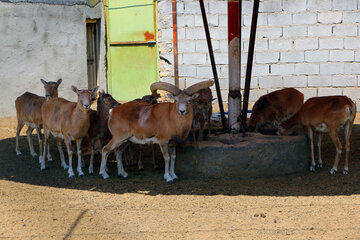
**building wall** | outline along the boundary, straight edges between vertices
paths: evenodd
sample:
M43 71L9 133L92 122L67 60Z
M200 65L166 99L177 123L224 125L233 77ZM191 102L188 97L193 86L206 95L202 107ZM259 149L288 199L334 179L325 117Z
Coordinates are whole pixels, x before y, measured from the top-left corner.
M261 0L260 7L250 97L250 102L254 102L262 95L277 89L285 87L295 87L305 94L306 99L316 96L345 94L356 101L359 109L360 83L360 0ZM199 5L198 1L178 0L177 8L178 12L179 70L181 88L196 82L213 78L205 37ZM204 0L205 4L223 97L227 101L228 76L227 37L227 0ZM163 0L158 3L160 55L173 62L172 47L172 33L171 2ZM245 73L253 1L243 0L242 35L242 77ZM160 61L160 76L162 81L173 82L173 66ZM245 80L242 78L242 87Z
M16 115L14 103L16 97L27 91L40 95L44 95L44 90L40 78L50 81L55 81L60 78L64 79L59 88L59 96L76 102L76 94L72 92L70 86L74 85L80 88L87 88L88 84L87 69L86 40L86 18L103 18L103 7L101 3L92 8L78 0L67 1L66 6L60 1L55 5L56 1L50 0L49 3L21 2L16 3L0 1L0 87L1 91L0 116ZM100 68L100 87L106 89L104 31L104 20L102 26Z

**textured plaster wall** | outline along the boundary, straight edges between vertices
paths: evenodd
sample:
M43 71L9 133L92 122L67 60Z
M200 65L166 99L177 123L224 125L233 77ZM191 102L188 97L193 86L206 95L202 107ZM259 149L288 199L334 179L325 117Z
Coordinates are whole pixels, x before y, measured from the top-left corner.
M289 87L295 87L304 93L306 99L316 96L331 95L346 95L356 101L360 110L360 76L360 0L262 0L260 4L253 70L250 97L250 102L255 102L260 96L280 88ZM200 81L212 78L212 73L198 1L179 0L177 4L178 18L179 66L180 86L184 87ZM223 98L227 102L228 83L227 30L227 0L204 0L205 4ZM173 62L172 37L171 1L162 0L158 3L160 55ZM249 37L253 1L243 0L242 33L242 86L244 85ZM160 61L160 76L162 81L173 82L173 66Z
M68 5L35 3L12 3L0 2L0 87L1 91L0 116L8 116L15 115L14 101L16 97L27 91L42 95L44 94L43 86L39 79L42 78L48 81L55 81L59 78L64 79L59 89L59 96L75 101L77 96L71 91L70 86L75 85L79 88L87 88L88 81L87 72L86 37L86 18L103 18L103 7L101 3L92 8L83 4ZM99 81L101 88L106 89L105 68L104 21L102 21L100 67Z

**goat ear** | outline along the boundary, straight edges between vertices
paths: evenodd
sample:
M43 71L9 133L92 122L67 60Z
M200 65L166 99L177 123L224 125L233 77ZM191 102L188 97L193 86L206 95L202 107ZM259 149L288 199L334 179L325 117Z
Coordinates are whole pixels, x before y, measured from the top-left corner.
M72 91L75 91L73 92L78 93L78 91L77 87L72 85L71 87Z
M192 100L198 98L199 97L199 93L196 93L192 95L191 98Z
M41 79L40 80L45 86L47 83L45 80Z
M104 90L100 90L102 91L99 91L99 99L101 102L104 94Z
M98 91L99 86L97 86L95 87L91 90L93 93L96 93L97 89Z
M61 78L57 80L57 84L60 85L62 83L62 79Z

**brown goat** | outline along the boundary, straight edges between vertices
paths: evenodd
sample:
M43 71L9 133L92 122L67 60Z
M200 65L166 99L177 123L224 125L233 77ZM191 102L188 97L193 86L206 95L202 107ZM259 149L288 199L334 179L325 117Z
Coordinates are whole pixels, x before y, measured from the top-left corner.
M34 150L33 144L31 136L33 129L36 128L39 143L40 155L42 151L42 143L41 130L42 122L41 111L41 107L46 100L50 98L58 97L58 87L61 83L63 79L60 79L56 82L47 82L42 79L39 80L44 84L45 92L45 98L32 93L26 92L20 96L15 100L15 104L17 117L16 145L16 154L21 156L21 152L19 148L19 135L24 125L28 125L27 134L27 138L29 145L30 150L30 154L34 157L38 156L37 155ZM51 161L52 159L50 154L48 154L48 160Z
M170 141L184 140L188 135L191 128L193 117L192 100L198 96L197 91L212 86L214 81L205 81L189 87L183 91L171 84L160 82L151 85L151 90L154 96L158 89L164 90L172 93L171 97L176 101L174 103L164 102L166 103L150 104L143 102L129 102L116 107L110 115L108 124L110 132L112 133L112 138L108 144L103 148L102 155L102 160L99 174L105 179L109 177L106 171L106 163L108 154L113 150L117 149L118 174L125 178L129 175L125 171L122 164L122 153L124 149L124 144L128 141L140 144L145 144L150 142L159 144L165 161L165 170L164 177L167 182L170 182L177 178L174 170L175 164L176 150L175 146L169 144ZM171 166L168 165L171 158Z
M210 121L212 113L212 105L213 97L210 88L206 88L201 90L197 92L199 95L195 100L194 98L194 116L192 126L192 132L193 140L196 141L196 137L195 136L196 130L199 130L198 140L203 140L203 135L205 124L206 123L207 123L208 129L208 134L212 133L211 132L211 125Z
M82 161L81 144L84 137L88 135L88 131L90 126L90 108L94 94L98 87L95 87L92 91L86 90L79 90L74 86L72 86L72 90L78 95L78 102L71 102L62 98L54 98L44 103L41 110L42 114L45 141L44 146L47 144L50 132L56 137L58 137L57 144L61 159L62 165L64 169L68 168L69 178L74 176L72 165L72 158L73 154L70 141L75 140L77 145L78 161L77 169L79 176L83 176L82 168ZM63 138L67 148L69 159L69 168L66 164L61 144ZM45 164L44 157L46 153L46 147L44 147L44 153L41 157L41 170L45 170Z
M109 94L107 94L103 91L99 92L99 97L97 101L97 111L90 110L90 127L88 131L88 137L91 143L91 152L89 168L89 174L93 174L93 164L95 149L95 144L97 140L100 140L100 144L101 148L111 139L111 134L108 128L109 110L119 105L121 105Z
M275 91L260 97L256 102L253 107L251 116L248 122L248 129L251 131L258 131L261 126L268 125L274 126L278 131L279 124L293 116L300 108L303 104L304 96L301 92L293 88L287 88Z
M350 137L352 130L353 124L356 114L356 105L351 99L345 96L328 96L326 97L317 97L311 98L305 102L298 112L291 118L284 122L280 126L280 133L286 135L297 129L302 128L306 131L310 141L311 154L310 171L315 171L314 149L313 142L313 131L319 132L318 143L318 168L322 168L321 151L321 133L328 132L336 148L336 157L332 168L329 174L334 174L337 170L342 150L342 146L338 136L338 131L340 127L344 126L345 128L346 156L343 174L348 174L349 169L348 166L350 147Z

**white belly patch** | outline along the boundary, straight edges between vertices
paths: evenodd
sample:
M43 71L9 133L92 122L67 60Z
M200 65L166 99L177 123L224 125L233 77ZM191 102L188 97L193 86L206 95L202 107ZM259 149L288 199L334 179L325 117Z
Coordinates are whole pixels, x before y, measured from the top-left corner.
M159 142L157 138L155 137L144 139L138 139L134 136L132 136L129 140L134 143L137 144L141 144L156 143L158 144Z
M319 132L328 132L328 129L326 124L324 123L321 124L315 127L315 130Z
M54 137L63 139L64 137L61 133L51 132Z

